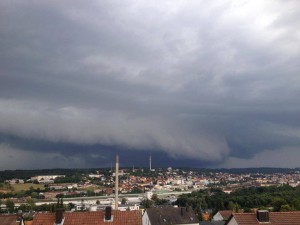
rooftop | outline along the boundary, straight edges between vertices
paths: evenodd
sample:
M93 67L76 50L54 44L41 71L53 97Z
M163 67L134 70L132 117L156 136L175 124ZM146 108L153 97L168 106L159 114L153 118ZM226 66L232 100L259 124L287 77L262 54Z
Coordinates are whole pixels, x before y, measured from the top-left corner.
M182 224L199 223L199 221L193 210L190 208L183 208L165 207L162 207L158 208L150 208L145 211L147 212L150 222L151 220L151 224L159 225L174 224Z
M272 225L299 225L300 223L300 211L294 211L292 212L270 212L269 215L269 221L271 222L259 222L257 219L257 214L255 213L233 213L233 216L237 222L238 225L259 225L263 224Z
M140 211L116 211L112 211L113 220L109 222L104 221L105 211L87 212L68 212L64 213L64 225L106 225L142 225L142 215ZM53 225L55 221L55 213L39 213L34 216L33 225Z
M17 215L0 215L0 225L19 225L20 223L21 222L17 222Z

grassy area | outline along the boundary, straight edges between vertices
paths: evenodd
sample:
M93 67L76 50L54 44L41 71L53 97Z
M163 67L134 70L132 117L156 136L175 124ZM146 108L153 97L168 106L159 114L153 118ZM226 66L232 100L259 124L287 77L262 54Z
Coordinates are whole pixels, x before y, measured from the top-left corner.
M94 186L87 187L82 190L89 191L94 191L102 188L103 187L96 185L92 185Z
M34 189L41 188L39 189L43 190L45 189L43 184L37 184L29 183L25 183L23 184L13 184L11 185L12 189L14 192L18 192L23 190L25 191L30 189L30 187L33 187Z
M10 188L8 184L0 183L0 190L5 192L9 192L10 190Z

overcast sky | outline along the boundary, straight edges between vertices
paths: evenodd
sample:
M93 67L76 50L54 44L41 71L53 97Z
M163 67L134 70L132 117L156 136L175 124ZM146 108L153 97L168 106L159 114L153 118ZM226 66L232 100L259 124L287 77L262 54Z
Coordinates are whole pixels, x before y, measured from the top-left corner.
M153 166L230 167L300 167L300 0L231 1L227 0L198 1L188 0L141 1L121 0L82 1L74 0L29 1L0 0L0 169L48 168L61 167L109 167L116 153L120 154L121 166L147 165L150 152L153 156Z

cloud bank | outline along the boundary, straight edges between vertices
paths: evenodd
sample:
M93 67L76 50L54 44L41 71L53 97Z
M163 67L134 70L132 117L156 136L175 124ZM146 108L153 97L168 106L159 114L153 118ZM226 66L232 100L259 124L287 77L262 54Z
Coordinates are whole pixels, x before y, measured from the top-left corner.
M164 160L197 160L200 166L228 167L243 166L244 160L255 166L290 166L281 157L263 162L257 157L266 152L271 155L289 149L298 149L300 145L300 106L298 98L300 91L300 28L300 5L298 1L168 1L161 2L155 1L95 1L88 3L81 1L4 1L0 3L1 12L0 17L0 157L7 157L10 150L14 155L37 154L47 157L54 154L72 162L72 167L87 167L97 165L90 155L103 162L111 161L101 146L135 154L146 154L150 151L162 156L158 165L163 165ZM3 168L30 168L30 156L23 162L0 163ZM67 165L62 161L55 161L55 157L42 165L46 167L57 167ZM46 148L47 143L57 143L53 149ZM73 147L78 150L74 151L57 145ZM40 141L46 143L37 147L34 143ZM92 146L99 146L98 150L88 150ZM294 152L286 155L294 159Z

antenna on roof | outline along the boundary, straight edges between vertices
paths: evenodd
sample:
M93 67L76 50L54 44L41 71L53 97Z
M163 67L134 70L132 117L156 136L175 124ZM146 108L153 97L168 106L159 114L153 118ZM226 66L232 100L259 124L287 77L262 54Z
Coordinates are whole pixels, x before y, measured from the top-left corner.
M151 166L152 162L151 153L150 151L149 164L150 172L152 169L151 167L152 165Z
M119 180L119 176L118 178L119 174L118 176L119 172L119 155L116 155L116 161L115 176L115 210L118 210L118 196Z

